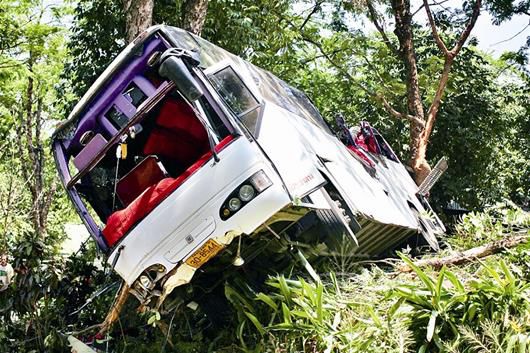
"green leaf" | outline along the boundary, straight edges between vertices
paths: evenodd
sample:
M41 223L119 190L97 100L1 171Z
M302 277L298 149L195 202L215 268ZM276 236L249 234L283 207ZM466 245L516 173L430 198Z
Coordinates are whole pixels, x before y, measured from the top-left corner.
M254 325L260 334L261 335L263 336L264 335L266 331L262 324L259 321L256 316L248 312L245 312L245 314Z
M439 305L442 292L443 284L443 282L445 278L446 267L444 266L443 266L438 276L437 284L436 286L434 298L434 303L437 305Z
M246 348L247 347L244 341L243 336L244 329L246 325L246 321L241 321L238 326L237 330L237 334L236 334L241 343L242 347Z
M278 306L271 297L265 294L260 292L256 297L256 300L262 301L263 302L273 309L275 311L279 310L278 309Z
M430 291L434 296L435 292L435 289L434 284L432 280L426 273L413 263L413 261L409 259L405 254L399 253L399 255L404 262L411 268Z
M278 279L278 281L281 293L284 297L287 302L291 302L292 298L292 294L290 289L284 277L283 276L279 276Z
M426 338L429 343L431 341L435 331L436 324L436 320L438 316L438 312L434 310L431 313L427 328L427 333Z
M323 323L323 287L322 283L318 283L317 286L316 301L316 305L317 319L319 323Z
M368 307L367 305L367 310L374 323L377 327L382 327L382 324L379 317L375 312L373 306L369 305Z
M528 336L523 334L520 334L519 337L520 337L519 342L519 352L517 353L526 353L527 344Z
M418 353L426 353L427 351L428 345L427 343L423 345L422 345L418 351Z
M152 326L156 326L156 322L160 320L161 317L159 312L157 311L155 311L149 318L147 324Z
M453 285L459 292L465 292L465 289L461 281L457 278L455 274L447 270L445 273L445 276Z
M289 324L291 324L292 323L290 310L284 302L282 302L282 311L284 322L284 323Z
M405 297L400 297L390 308L388 312L388 320L392 319L392 318L397 310L399 309L405 300Z
M511 284L514 284L516 280L515 277L506 264L504 260L500 259L499 264L505 276Z

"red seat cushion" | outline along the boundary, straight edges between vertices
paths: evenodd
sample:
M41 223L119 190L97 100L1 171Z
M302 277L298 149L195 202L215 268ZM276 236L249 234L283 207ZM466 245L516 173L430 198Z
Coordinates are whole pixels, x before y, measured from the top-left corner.
M156 157L152 156L148 156L137 165L128 173L118 181L116 188L116 193L121 202L126 206L135 200L138 196L142 194L144 190L165 178L164 172L159 165Z
M199 141L203 141L207 140L207 134L203 125L198 119L190 106L185 102L181 100L178 101L169 99L165 101L156 120L156 124L175 133L184 133L190 136L191 139Z
M143 149L144 155L155 155L174 160L185 166L189 166L198 158L208 150L208 141L194 141L184 134L179 134L159 128L155 128L151 133Z
M109 216L105 227L102 232L105 239L109 247L113 247L127 232L146 216L160 203L174 191L189 177L209 160L212 155L210 150L198 160L183 173L176 178L166 178L148 188L126 208L115 212ZM233 140L233 136L228 136L221 141L215 148L216 152L220 150Z
M366 163L369 167L373 168L375 167L375 163L362 151L356 147L352 145L347 146L347 147Z
M143 155L155 155L176 161L182 166L187 167L208 150L209 145L207 132L202 124L198 119L189 105L183 101L179 101L172 99L168 99L163 104L159 114L156 119L156 126L150 134L143 149Z

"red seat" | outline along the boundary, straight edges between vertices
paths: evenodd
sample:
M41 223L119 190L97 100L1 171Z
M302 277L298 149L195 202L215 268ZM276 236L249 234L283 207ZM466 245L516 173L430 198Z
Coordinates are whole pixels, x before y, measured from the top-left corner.
M177 162L183 166L189 166L207 151L209 146L208 141L195 141L191 140L185 135L178 134L159 128L155 128L151 133L143 149L143 155L155 155L169 159Z
M124 206L128 206L132 202L140 195L142 194L144 190L162 180L167 176L161 168L156 157L154 156L148 156L137 165L128 173L119 180L116 187L116 194Z
M109 216L105 227L102 232L105 239L109 247L113 247L124 235L145 217L194 173L208 161L212 155L210 150L198 160L183 173L176 178L166 178L148 188L130 204L124 209L115 212ZM233 136L228 136L221 141L215 148L216 152L222 149L233 140Z
M208 136L204 127L188 104L183 101L179 101L172 99L168 99L163 104L159 114L156 119L156 126L150 134L143 149L143 155L155 155L169 159L179 163L183 167L189 166L206 152L209 147Z
M175 133L180 133L188 135L191 140L202 141L207 141L208 137L204 127L200 121L199 121L191 107L185 102L181 100L168 99L164 103L156 120L157 125Z

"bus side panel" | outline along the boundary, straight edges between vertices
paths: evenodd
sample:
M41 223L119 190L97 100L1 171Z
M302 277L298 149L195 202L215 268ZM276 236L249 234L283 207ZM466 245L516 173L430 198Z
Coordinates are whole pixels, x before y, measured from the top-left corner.
M304 143L305 139L300 134L300 133L293 125L292 119L286 111L271 103L265 104L258 142L264 151L271 160L282 178L290 194L294 198L299 198L306 195L325 183L325 180L320 173L318 169L318 160L314 154L308 153L308 150Z
M326 133L306 120L299 117L294 116L299 133L305 140L305 145L317 155L328 161L324 165L332 178L335 185L343 194L344 198L353 210L380 222L413 228L417 228L417 223L407 204L407 200L411 199L411 186L405 181L399 181L395 184L393 178L398 179L404 178L411 179L408 175L398 175L379 163L377 178L372 177L356 159L352 157L349 151L337 138ZM407 186L402 187L402 183Z

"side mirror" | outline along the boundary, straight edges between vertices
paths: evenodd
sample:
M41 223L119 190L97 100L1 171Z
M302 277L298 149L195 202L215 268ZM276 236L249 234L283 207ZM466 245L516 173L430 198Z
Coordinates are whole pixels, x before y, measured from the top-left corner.
M184 62L182 58L175 55L168 55L161 63L158 71L161 76L167 78L173 82L174 82L178 90L190 101L194 101L203 96L203 92L201 88L193 77L190 71Z

